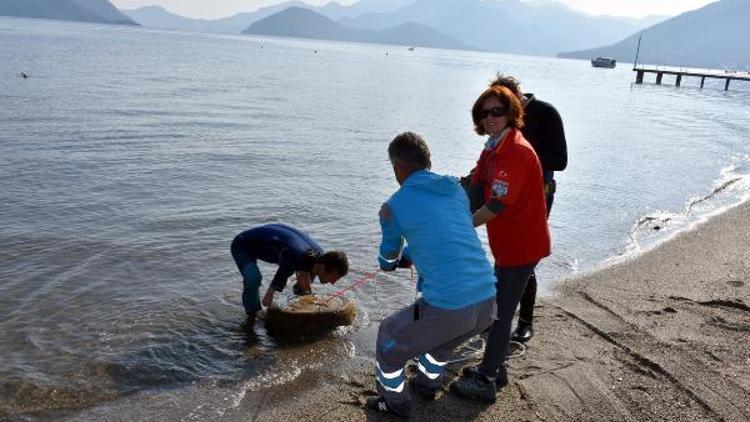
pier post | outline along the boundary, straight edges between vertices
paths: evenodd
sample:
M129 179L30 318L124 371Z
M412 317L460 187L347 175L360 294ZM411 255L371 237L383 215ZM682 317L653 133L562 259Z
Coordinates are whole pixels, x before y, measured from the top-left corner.
M663 73L658 71L656 79L656 84L659 85L663 82L662 81Z
M729 86L731 79L732 78L727 78L726 80L725 87L725 91L728 91Z
M636 82L637 84L641 84L643 83L644 73L642 70L638 70L637 73Z
M681 84L682 74L678 74L676 78L676 87L680 87Z
M700 87L701 89L704 88L705 81L706 77L704 75L701 79Z

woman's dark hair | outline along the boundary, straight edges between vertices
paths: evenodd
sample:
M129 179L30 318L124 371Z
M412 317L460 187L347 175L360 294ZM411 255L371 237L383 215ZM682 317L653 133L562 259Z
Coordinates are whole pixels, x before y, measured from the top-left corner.
M317 258L317 262L323 265L327 273L334 271L341 277L346 276L349 268L348 259L345 253L340 251L329 251L322 254Z
M508 125L513 128L520 129L524 127L524 114L523 105L518 97L506 87L498 85L493 85L482 93L476 101L472 109L472 117L475 128L475 132L479 135L485 135L486 133L481 121L480 114L484 103L488 98L497 98L503 106L507 109Z
M490 82L490 86L501 86L505 87L509 89L520 98L523 94L522 93L520 83L517 79L511 76L501 73L497 73L494 79Z
M424 140L418 135L412 132L404 132L393 139L388 148L389 158L393 161L398 160L412 171L416 171L431 168L431 160L429 148Z

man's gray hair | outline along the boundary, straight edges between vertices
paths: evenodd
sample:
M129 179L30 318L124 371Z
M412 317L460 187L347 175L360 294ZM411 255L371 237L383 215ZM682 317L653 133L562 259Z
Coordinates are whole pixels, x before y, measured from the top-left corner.
M412 132L404 132L395 137L388 147L389 158L393 161L397 160L414 171L431 168L431 163L430 152L426 142L418 135Z

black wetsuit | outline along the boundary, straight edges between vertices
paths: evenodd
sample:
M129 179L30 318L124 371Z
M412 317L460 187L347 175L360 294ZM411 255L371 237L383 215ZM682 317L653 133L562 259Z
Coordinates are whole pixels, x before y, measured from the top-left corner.
M554 172L564 170L567 165L567 147L563 124L562 120L557 110L549 103L536 99L533 94L524 94L526 99L524 109L524 126L522 133L532 146L540 160L543 172L548 217L553 204L556 187L556 182L554 178ZM532 272L526 285L526 289L520 303L519 316L523 323L531 324L533 319L533 311L537 289L537 283L535 272Z
M261 308L258 299L258 289L261 283L261 275L256 264L257 260L280 265L271 283L271 287L278 292L284 291L288 278L298 271L311 272L319 255L323 253L323 249L306 234L292 227L281 224L269 224L244 231L236 236L231 246L231 253L244 279L243 303L248 313L255 312Z

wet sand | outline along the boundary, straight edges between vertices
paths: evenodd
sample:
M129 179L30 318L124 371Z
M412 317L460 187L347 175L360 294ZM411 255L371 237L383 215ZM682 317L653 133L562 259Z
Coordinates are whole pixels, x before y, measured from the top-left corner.
M496 405L485 406L463 400L446 393L433 402L416 401L413 411L414 419L431 421L477 419L482 420L657 421L713 420L750 421L750 255L750 202L718 216L637 258L564 283L557 290L555 296L542 300L537 311L536 333L525 356L511 360L511 384L500 392ZM358 407L363 398L374 393L371 363L359 362L350 364L352 374L308 374L293 391L269 392L262 404L256 406L256 420L363 420L377 418ZM302 387L316 384L315 389Z
M510 361L510 384L498 394L497 403L489 406L467 401L444 392L433 403L415 399L412 419L432 421L477 420L619 421L750 420L750 226L750 202L722 214L632 260L567 281L557 288L554 296L538 301L536 332L525 355ZM303 371L292 383L264 390L247 389L238 396L236 386L196 385L170 392L140 394L91 408L68 418L72 420L197 420L262 421L295 420L341 421L390 419L364 411L362 404L365 398L376 394L372 359L358 357ZM232 404L221 410L203 404L223 401ZM455 367L446 384L454 377L461 366Z

